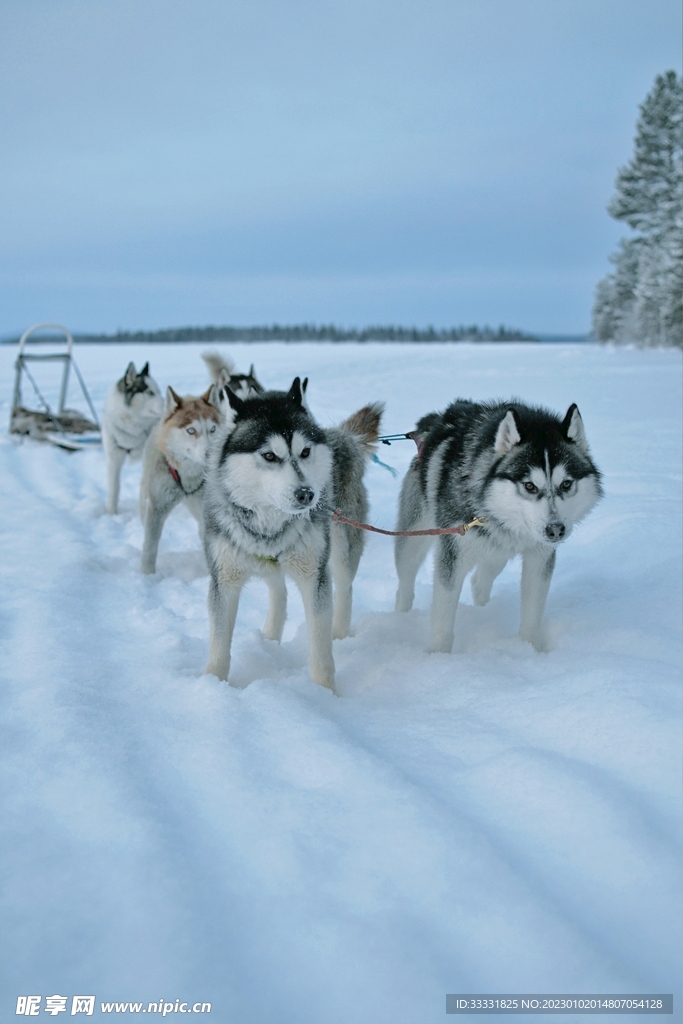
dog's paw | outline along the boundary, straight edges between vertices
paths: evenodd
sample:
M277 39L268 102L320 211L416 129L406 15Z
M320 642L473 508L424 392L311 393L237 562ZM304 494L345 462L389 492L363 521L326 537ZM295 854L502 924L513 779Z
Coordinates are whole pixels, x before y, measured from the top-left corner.
M330 690L334 693L336 693L335 686L335 674L334 665L330 668L319 668L310 670L314 682Z
M546 637L543 633L528 633L528 634L520 632L520 638L525 641L531 644L538 653L547 653L552 650Z
M428 653L442 653L449 654L452 652L453 640L453 634L446 636L440 634L431 636L427 649Z
M471 579L471 592L475 605L480 606L486 605L490 599L491 588L491 584L481 578L480 570L476 569Z
M397 592L395 602L395 612L409 612L412 608L414 598L414 594L404 592L399 589Z
M224 663L219 663L210 659L206 666L205 671L205 675L212 675L222 681L227 681L228 678L230 662Z

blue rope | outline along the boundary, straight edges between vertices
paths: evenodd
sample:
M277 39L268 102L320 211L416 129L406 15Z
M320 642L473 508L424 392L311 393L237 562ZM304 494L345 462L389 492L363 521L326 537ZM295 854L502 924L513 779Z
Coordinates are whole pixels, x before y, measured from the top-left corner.
M394 478L398 476L398 471L393 467L381 461L376 454L373 454L372 461L390 472Z

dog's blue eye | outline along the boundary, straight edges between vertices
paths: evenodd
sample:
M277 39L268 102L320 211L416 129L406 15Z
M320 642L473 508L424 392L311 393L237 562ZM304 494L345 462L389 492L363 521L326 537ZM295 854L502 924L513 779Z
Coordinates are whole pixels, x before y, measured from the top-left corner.
M214 433L216 429L216 427L214 424L210 429L209 433Z
M268 451L261 454L264 460L268 462L272 462L276 460L276 456L272 451Z
M530 481L524 481L524 487L527 492L531 494L535 494L538 493L538 489L535 484Z
M191 435L194 435L196 432L195 428L191 427L187 428L187 433Z
M302 450L299 457L303 459L309 457L310 453L310 448L307 447Z

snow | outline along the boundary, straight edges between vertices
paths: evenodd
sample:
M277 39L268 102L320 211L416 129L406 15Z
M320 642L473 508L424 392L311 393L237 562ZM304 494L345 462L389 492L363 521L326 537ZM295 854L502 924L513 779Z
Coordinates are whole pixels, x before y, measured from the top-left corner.
M414 612L392 613L395 584L391 540L370 536L354 590L354 637L335 643L339 698L309 680L302 605L293 587L283 645L262 640L267 591L255 582L243 594L233 649L231 687L202 674L207 652L207 575L194 520L181 508L166 523L156 576L139 575L142 529L136 513L139 466L124 467L121 515L104 514L105 475L102 451L70 453L4 436L0 440L4 497L0 514L5 582L2 593L3 846L2 1017L9 1020L20 994L96 994L98 1001L209 1001L216 1021L427 1024L444 1018L446 992L572 993L673 992L680 1021L680 787L681 353L578 345L266 345L232 345L228 352L242 370L252 362L265 385L285 388L296 374L310 376L309 403L323 425L336 423L367 400L386 399L385 431L408 431L419 416L461 395L478 399L514 395L561 410L578 401L596 462L605 474L606 498L561 549L545 615L551 651L540 655L517 638L519 564L507 566L485 608L474 607L465 584L452 655L427 655L430 567L419 575ZM161 386L197 393L207 385L200 345L76 347L76 356L97 408L129 360L146 361ZM400 480L372 464L367 473L374 524L392 529ZM15 348L2 347L0 371L8 418ZM379 452L402 473L413 453L407 441Z

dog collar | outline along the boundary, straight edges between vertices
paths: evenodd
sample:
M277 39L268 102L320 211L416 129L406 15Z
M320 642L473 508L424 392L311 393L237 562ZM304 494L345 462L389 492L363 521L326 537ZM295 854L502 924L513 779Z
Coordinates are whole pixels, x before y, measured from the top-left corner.
M174 467L166 459L168 469L170 474L176 483L181 489L186 496L190 496L198 492L203 485L204 481L202 480L197 488L190 492L186 491L182 484L178 470Z

